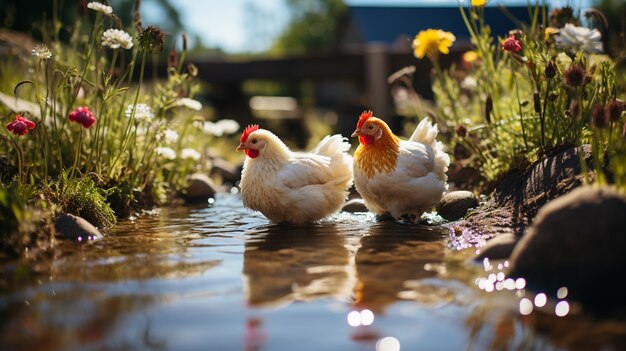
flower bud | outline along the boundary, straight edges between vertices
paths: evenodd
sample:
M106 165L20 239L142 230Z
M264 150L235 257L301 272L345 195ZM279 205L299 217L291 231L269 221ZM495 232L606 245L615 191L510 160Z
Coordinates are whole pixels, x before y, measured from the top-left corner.
M485 109L485 119L488 124L492 123L491 122L491 113L493 109L493 101L491 95L489 95L486 100Z
M467 133L467 129L462 123L455 128L455 132L458 137L462 138L466 137Z
M600 104L595 104L592 110L592 126L597 129L602 129L606 128L608 124L608 120L605 118L604 107Z
M550 61L546 66L545 71L544 73L547 78L550 79L554 78L556 74L556 66L554 62L552 61Z

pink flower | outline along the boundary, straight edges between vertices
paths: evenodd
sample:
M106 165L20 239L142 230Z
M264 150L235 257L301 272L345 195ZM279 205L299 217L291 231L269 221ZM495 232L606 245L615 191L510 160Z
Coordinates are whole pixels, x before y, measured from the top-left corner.
M6 126L9 131L17 135L26 135L29 129L35 128L35 123L23 117L19 114L17 114L14 121L7 124Z
M504 42L502 46L503 50L511 52L519 52L522 48L521 42L520 41L516 39L514 35L510 35Z
M97 121L93 114L88 107L79 107L69 114L68 119L75 122L81 124L85 128L89 128Z

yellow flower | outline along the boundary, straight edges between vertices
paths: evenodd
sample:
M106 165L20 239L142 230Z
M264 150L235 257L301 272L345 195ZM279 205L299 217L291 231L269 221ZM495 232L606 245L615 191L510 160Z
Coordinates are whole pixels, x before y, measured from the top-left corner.
M437 29L429 29L418 32L413 42L414 56L421 60L425 55L432 61L437 59L439 53L445 54L449 54L449 48L456 39L452 33Z
M550 27L546 27L544 31L544 41L549 41L550 37L553 35L560 33L560 31L558 28Z
M488 0L471 0L471 5L475 7L482 7L486 5L487 1Z
M476 61L479 57L478 53L475 51L471 50L465 52L462 57L463 61L470 63L472 63Z

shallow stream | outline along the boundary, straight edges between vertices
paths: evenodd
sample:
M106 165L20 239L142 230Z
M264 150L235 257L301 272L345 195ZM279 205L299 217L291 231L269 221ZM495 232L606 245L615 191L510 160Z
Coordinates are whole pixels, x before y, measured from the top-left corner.
M566 302L568 311L556 309L559 301L537 301L537 294L525 291L523 281L508 279L500 273L509 262L471 262L475 248L466 248L448 227L432 225L403 225L390 222L378 222L369 214L339 214L317 225L299 227L270 225L262 216L244 209L237 195L219 195L212 206L166 208L123 221L102 240L88 244L59 241L56 257L26 263L14 262L3 263L0 273L0 345L2 350L377 350L594 349L624 349L626 330L623 322L594 319L578 312L575 304Z

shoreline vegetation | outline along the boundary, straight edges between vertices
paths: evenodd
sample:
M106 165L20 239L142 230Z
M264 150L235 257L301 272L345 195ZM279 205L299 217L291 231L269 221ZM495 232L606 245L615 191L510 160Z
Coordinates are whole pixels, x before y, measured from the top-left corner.
M194 80L198 70L193 64L185 62L187 49L186 36L182 36L182 46L179 50L173 49L167 54L167 78L162 81L148 81L145 69L148 60L155 62L165 49L166 34L155 26L143 27L138 1L134 9L132 25L122 23L111 7L97 2L91 2L77 11L80 15L69 32L72 36L66 40L60 40L61 25L54 19L42 24L43 43L35 45L30 53L14 47L0 62L2 74L2 116L5 126L0 132L0 218L3 225L0 231L0 253L9 256L30 255L51 248L54 238L53 221L59 214L66 213L82 217L98 228L106 228L135 211L169 203L184 197L189 175L200 172L208 175L214 155L218 157L219 146L236 145L233 134L239 130L239 124L232 120L213 121L212 111L193 98L200 90L200 84Z

